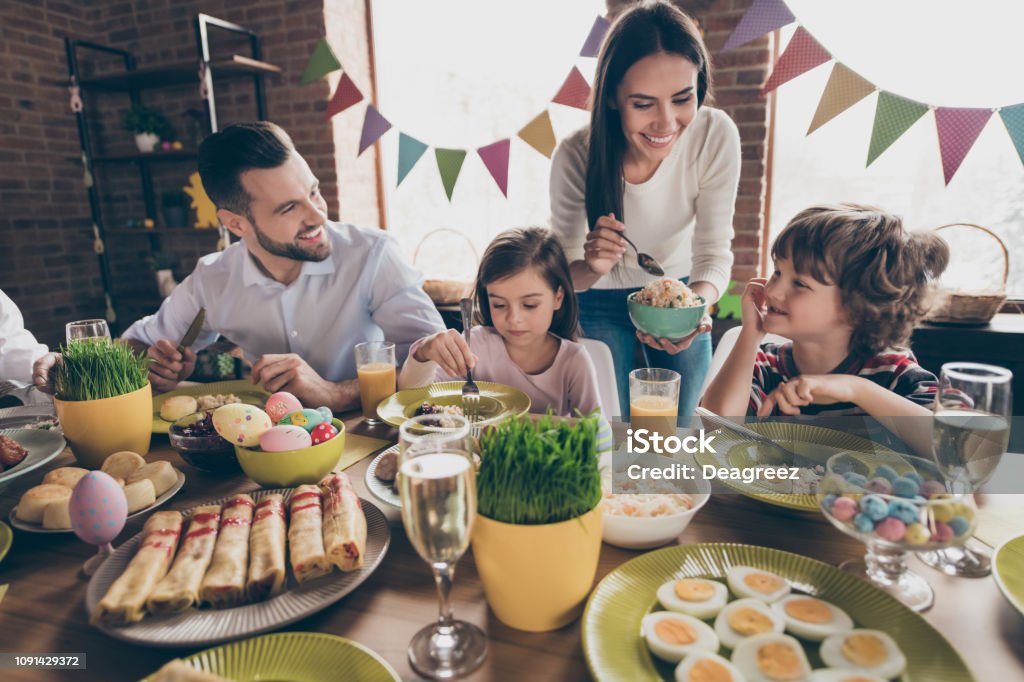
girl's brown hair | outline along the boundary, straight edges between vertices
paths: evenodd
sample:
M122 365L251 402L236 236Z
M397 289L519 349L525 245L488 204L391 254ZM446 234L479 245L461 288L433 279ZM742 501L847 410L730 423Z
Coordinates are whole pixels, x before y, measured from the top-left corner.
M571 278L568 262L561 246L548 230L537 227L508 230L500 234L490 243L481 260L476 279L475 290L478 313L478 322L493 327L487 290L487 284L515 275L532 266L537 270L554 292L563 291L563 300L560 308L555 310L549 331L560 337L574 341L579 333L578 305Z
M824 283L839 286L843 307L853 331L850 341L850 351L867 356L874 355L889 347L904 347L908 344L913 326L928 311L930 282L941 275L950 260L947 243L933 232L905 232L900 218L875 207L849 203L813 206L802 211L791 220L772 246L771 257L791 260L796 271Z

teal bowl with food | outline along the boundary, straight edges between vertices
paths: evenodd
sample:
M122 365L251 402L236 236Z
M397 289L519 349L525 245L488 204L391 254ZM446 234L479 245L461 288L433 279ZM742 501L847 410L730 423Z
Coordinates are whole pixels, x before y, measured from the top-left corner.
M638 330L659 339L664 338L672 342L676 342L694 332L699 325L706 312L708 304L702 297L694 293L684 284L676 280L659 280L650 284L642 290L629 295L627 299L628 310L631 321Z

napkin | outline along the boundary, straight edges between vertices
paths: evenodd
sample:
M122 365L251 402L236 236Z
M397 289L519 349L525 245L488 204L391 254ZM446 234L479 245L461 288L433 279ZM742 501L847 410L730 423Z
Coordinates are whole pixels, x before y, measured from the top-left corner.
M350 433L346 433L344 451L334 469L344 470L365 458L371 454L391 445L390 441Z

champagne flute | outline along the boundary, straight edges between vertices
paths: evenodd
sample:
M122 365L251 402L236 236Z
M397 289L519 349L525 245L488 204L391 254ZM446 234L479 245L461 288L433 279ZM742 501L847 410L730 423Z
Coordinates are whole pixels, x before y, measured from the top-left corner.
M109 341L112 338L106 321L102 319L91 319L89 320L74 321L66 324L66 340L68 344L77 341L95 339L105 339Z
M969 362L955 362L942 365L933 418L933 453L939 467L947 478L950 491L970 496L991 478L1008 446L1009 436L1009 418L1012 412L1011 371L1000 367ZM975 541L972 546L919 553L919 558L928 565L949 575L968 577L982 577L990 574L991 551Z
M452 415L452 426L438 423L438 415L422 415L405 421L399 430L402 449L398 479L401 501L403 525L414 549L432 567L439 598L439 616L437 622L423 628L414 635L407 650L410 664L421 675L434 679L448 680L467 675L481 665L487 653L486 635L474 624L453 619L449 599L455 566L468 547L476 514L475 473L468 444L469 422L463 417Z

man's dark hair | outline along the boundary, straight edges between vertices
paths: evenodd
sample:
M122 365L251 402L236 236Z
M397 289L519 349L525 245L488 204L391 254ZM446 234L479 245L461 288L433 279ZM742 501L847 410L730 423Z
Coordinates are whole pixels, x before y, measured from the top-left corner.
M275 168L284 164L295 150L292 140L281 127L268 121L234 124L205 138L198 148L198 169L205 191L216 206L250 218L250 197L241 183L241 174L249 170Z

